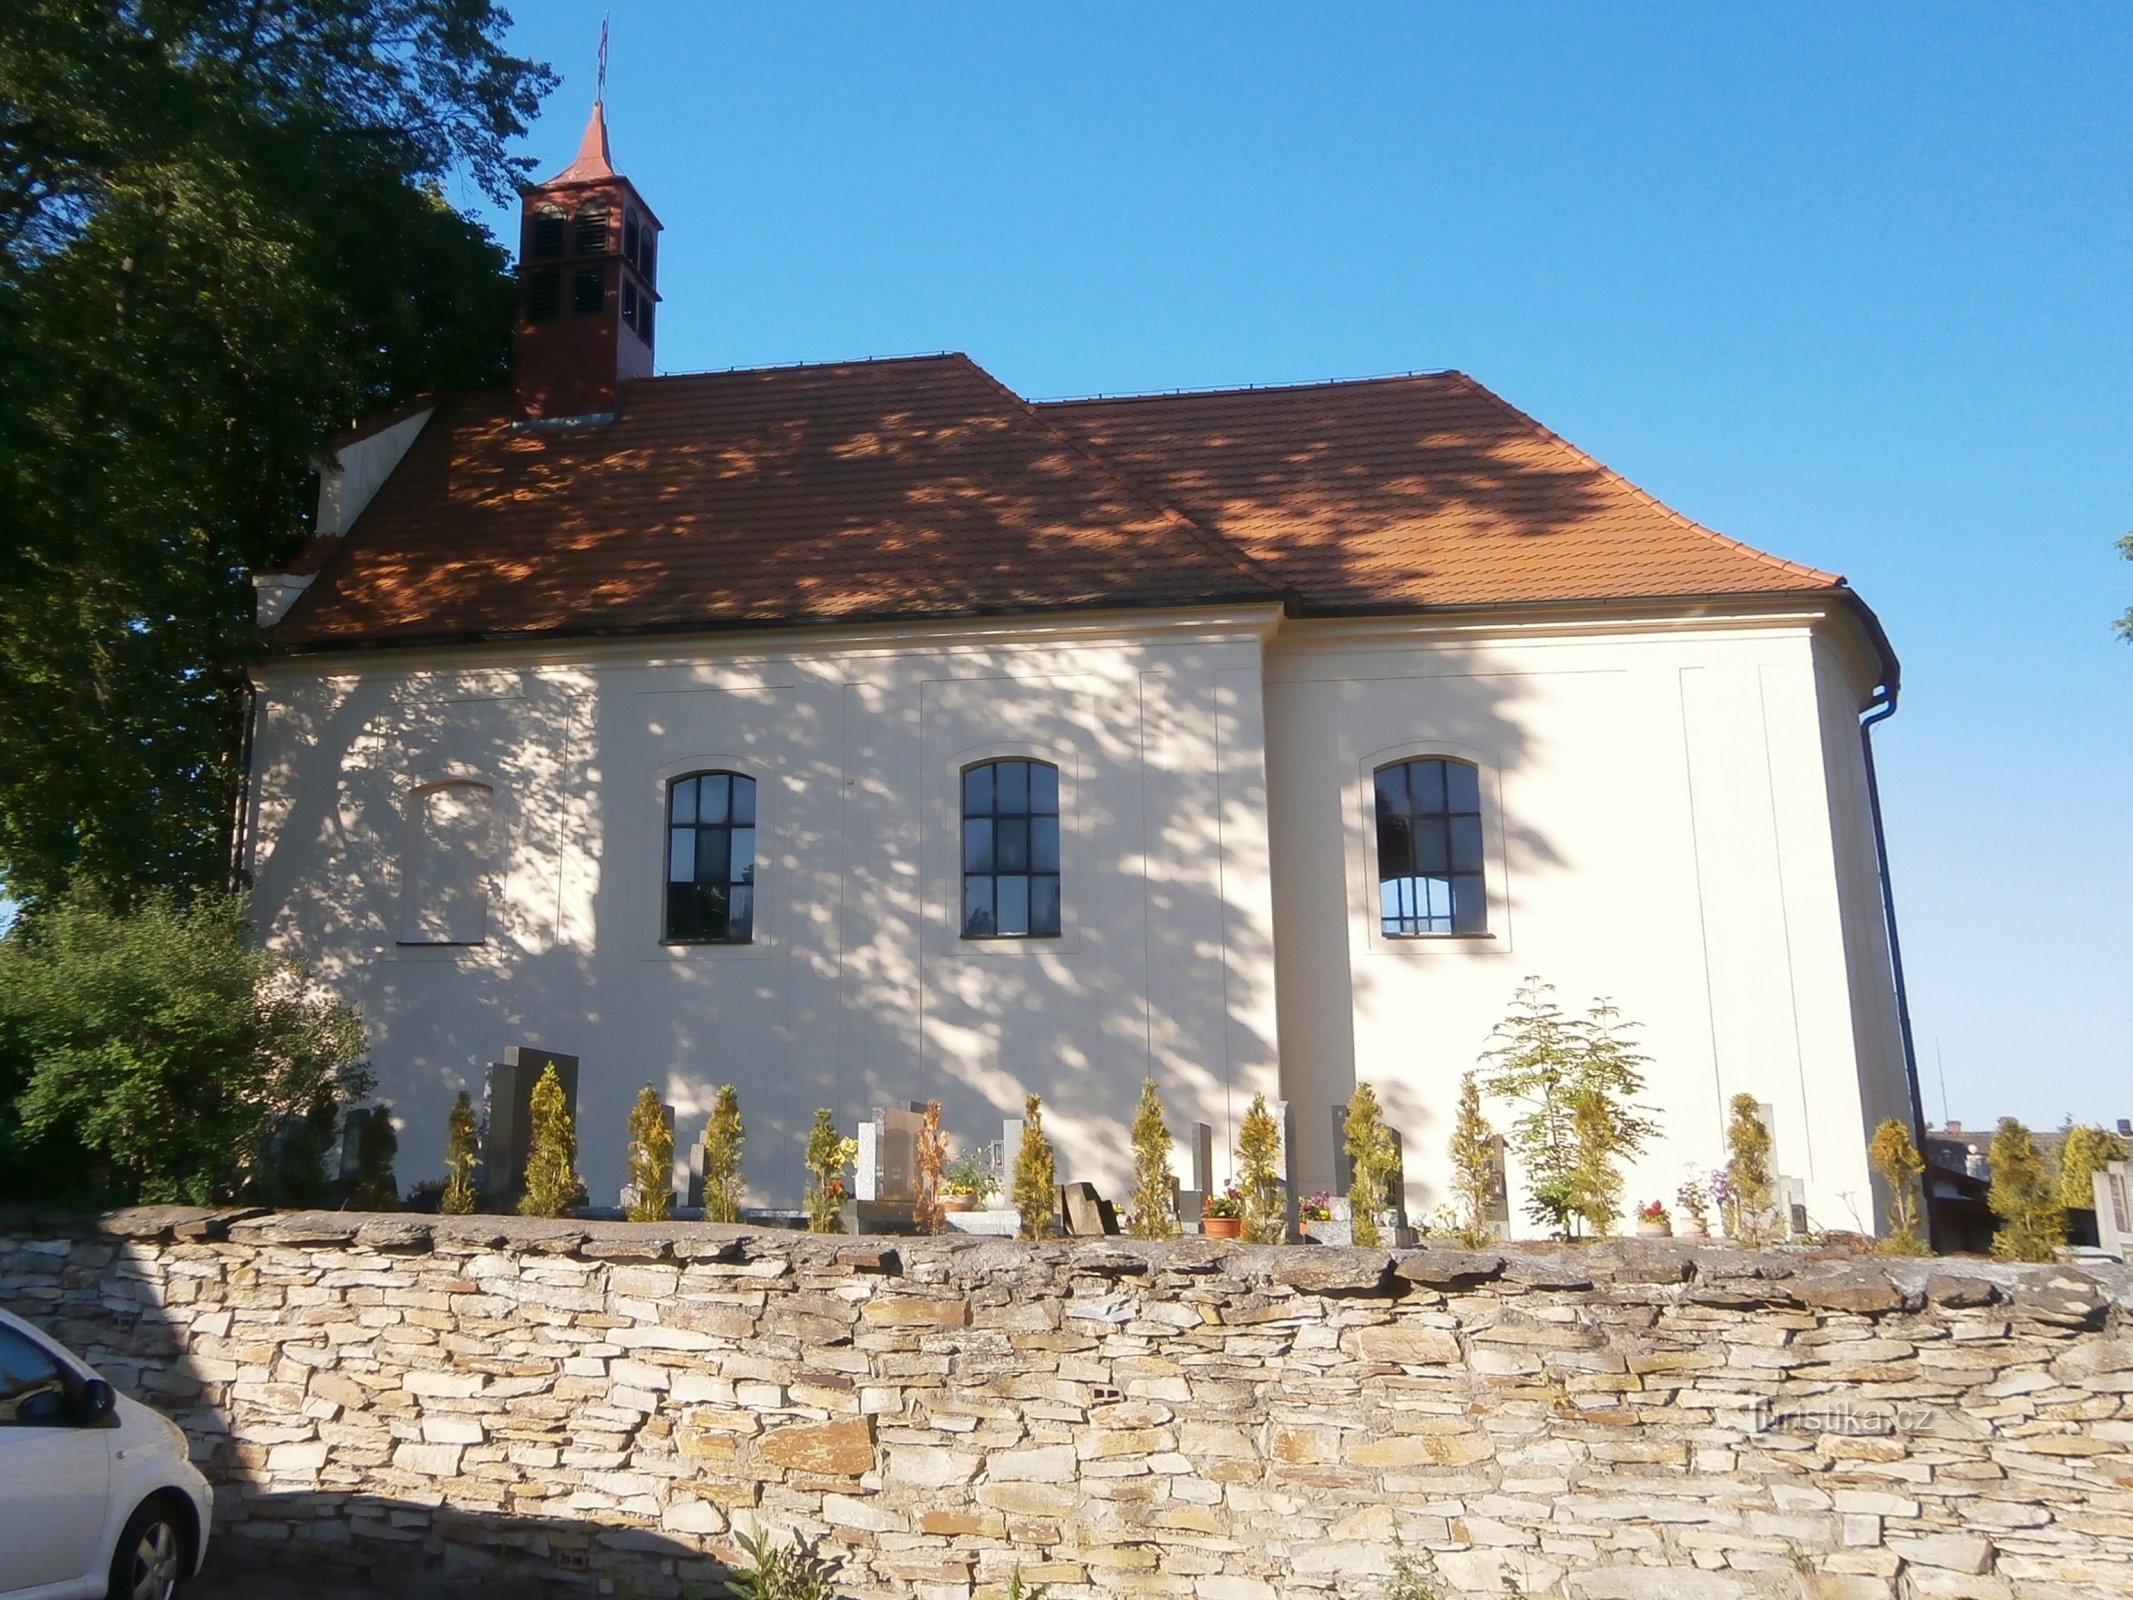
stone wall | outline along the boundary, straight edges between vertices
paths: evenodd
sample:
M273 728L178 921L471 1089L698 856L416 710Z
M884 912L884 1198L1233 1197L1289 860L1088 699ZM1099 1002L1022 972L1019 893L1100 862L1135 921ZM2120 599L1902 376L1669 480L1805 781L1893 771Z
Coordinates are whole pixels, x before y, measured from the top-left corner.
M155 1210L84 1220L0 1216L0 1297L182 1421L221 1488L222 1547L254 1562L326 1561L415 1591L711 1594L736 1536L756 1525L814 1535L842 1564L839 1593L965 1600L1001 1593L1015 1568L1060 1599L1144 1593L1227 1600L1382 1594L1397 1557L1419 1563L1440 1595L1562 1594L1579 1600L2079 1596L2133 1593L2133 1273L1896 1262L1642 1242L1485 1255L1232 1246L823 1239L724 1228Z

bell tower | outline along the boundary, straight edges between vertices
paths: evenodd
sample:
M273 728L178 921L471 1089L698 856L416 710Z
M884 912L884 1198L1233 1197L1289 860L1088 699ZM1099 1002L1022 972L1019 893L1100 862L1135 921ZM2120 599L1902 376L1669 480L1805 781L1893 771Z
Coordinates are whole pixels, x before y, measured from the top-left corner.
M631 380L653 372L658 222L628 179L611 167L603 104L596 100L574 162L523 196L513 363L514 390L520 411L526 419L611 421Z

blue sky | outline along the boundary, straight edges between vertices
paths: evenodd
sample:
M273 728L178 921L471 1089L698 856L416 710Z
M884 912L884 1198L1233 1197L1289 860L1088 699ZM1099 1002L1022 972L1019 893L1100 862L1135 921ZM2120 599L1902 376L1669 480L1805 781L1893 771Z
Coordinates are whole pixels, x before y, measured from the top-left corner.
M1462 368L1686 514L1765 549L1846 574L1882 617L1906 666L1901 712L1876 734L1928 1112L1967 1121L2133 1118L2133 653L2107 627L2133 600L2133 569L2113 549L2133 517L2133 16L2124 4L1461 5L1051 4L737 6L614 0L608 108L615 157L663 219L661 368L676 371L960 348L1032 398ZM512 45L564 74L526 148L551 172L571 157L591 99L599 4L520 0Z

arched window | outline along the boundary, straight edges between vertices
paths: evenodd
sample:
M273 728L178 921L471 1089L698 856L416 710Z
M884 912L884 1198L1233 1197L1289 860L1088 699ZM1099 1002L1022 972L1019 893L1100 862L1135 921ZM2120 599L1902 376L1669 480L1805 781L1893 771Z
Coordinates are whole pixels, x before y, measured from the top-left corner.
M749 943L752 939L755 868L756 780L740 774L712 770L676 778L668 786L668 841L664 939L671 943Z
M405 879L404 944L478 944L485 941L494 828L492 790L486 785L471 781L449 781L417 789L412 796L410 852Z
M1388 764L1374 773L1381 931L1388 938L1485 932L1487 922L1479 774L1472 762L1430 757Z
M561 210L553 207L544 207L533 215L530 224L530 236L527 254L534 260L551 260L563 256L566 236L566 220Z
M1059 788L1057 767L1038 761L998 759L965 769L962 788L963 936L967 938L1056 937L1061 933Z

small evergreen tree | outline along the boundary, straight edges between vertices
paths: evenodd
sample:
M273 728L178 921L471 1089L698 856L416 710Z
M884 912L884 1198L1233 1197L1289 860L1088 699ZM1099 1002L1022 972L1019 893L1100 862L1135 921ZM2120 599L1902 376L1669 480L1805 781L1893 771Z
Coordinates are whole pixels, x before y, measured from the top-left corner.
M519 1215L538 1218L561 1218L583 1192L583 1184L575 1170L576 1139L573 1116L554 1063L549 1062L535 1086L530 1101L530 1144L526 1170L526 1191L518 1206Z
M1878 1247L1881 1253L1896 1256L1923 1256L1930 1252L1920 1232L1919 1181L1925 1165L1905 1124L1893 1116L1882 1119L1867 1149L1871 1169L1885 1181L1891 1193L1886 1229Z
M844 1232L842 1208L846 1193L842 1175L856 1157L857 1140L839 1135L829 1108L817 1109L804 1156L808 1177L806 1196L810 1232L826 1234Z
M2069 1209L2088 1209L2094 1206L2093 1176L2113 1162L2127 1159L2127 1146L2117 1137L2099 1126L2085 1125L2065 1128L2059 1151L2059 1198L2062 1206Z
M1130 1137L1134 1156L1135 1185L1131 1205L1129 1235L1138 1239L1163 1240L1176 1238L1181 1232L1175 1204L1176 1179L1171 1164L1171 1135L1165 1120L1155 1078L1145 1079Z
M448 1118L445 1162L447 1179L439 1207L445 1214L464 1215L474 1213L480 1200L472 1178L478 1161L478 1122L467 1090L461 1089Z
M1011 1196L1019 1217L1019 1235L1025 1239L1045 1239L1057 1232L1059 1204L1052 1147L1042 1130L1040 1097L1034 1093L1027 1095L1023 1130L1014 1165Z
M914 1160L915 1174L913 1212L913 1225L921 1235L937 1235L945 1230L945 1213L941 1197L942 1175L948 1152L948 1141L941 1127L941 1106L939 1100L929 1100L915 1141Z
M1280 1126L1261 1092L1254 1097L1240 1125L1236 1155L1240 1187L1245 1205L1243 1235L1249 1243L1276 1244L1283 1242L1288 1228L1280 1167L1282 1138Z
M1344 1145L1352 1164L1352 1180L1349 1198L1351 1213L1351 1235L1356 1246L1373 1247L1383 1243L1376 1215L1392 1208L1392 1190L1400 1162L1391 1129L1386 1124L1374 1090L1368 1083L1359 1081L1348 1105L1344 1126Z
M1490 1240L1493 1232L1488 1214L1495 1190L1494 1132L1482 1114L1479 1085L1475 1072L1463 1074L1450 1151L1453 1168L1452 1190L1460 1220L1458 1238L1467 1249L1477 1249Z
M740 1202L743 1194L742 1151L746 1136L734 1085L720 1086L703 1140L703 1212L705 1221L732 1224L740 1222Z
M671 1211L673 1180L673 1131L656 1090L648 1083L640 1092L629 1118L628 1179L636 1194L627 1214L631 1222L661 1222L667 1220Z
M1990 1252L1998 1259L2031 1262L2053 1262L2064 1239L2064 1212L2030 1131L2017 1118L2002 1118L1991 1141L1988 1158L1991 1172L1988 1204L1998 1223Z
M1725 1168L1727 1197L1721 1207L1726 1235L1752 1247L1768 1244L1775 1235L1773 1177L1770 1164L1772 1148L1771 1135L1762 1121L1754 1094L1743 1093L1733 1096L1726 1140L1728 1159Z
M373 1211L392 1211L401 1208L394 1163L399 1146L389 1104L380 1101L363 1120L357 1137L356 1176L350 1194L350 1203L358 1209Z

